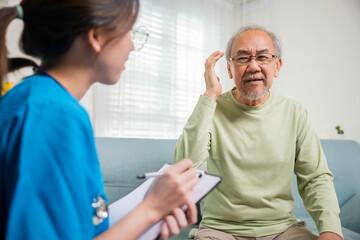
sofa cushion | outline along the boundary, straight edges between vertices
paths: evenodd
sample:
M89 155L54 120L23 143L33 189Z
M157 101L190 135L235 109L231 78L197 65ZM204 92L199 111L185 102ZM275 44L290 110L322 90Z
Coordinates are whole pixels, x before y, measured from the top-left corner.
M357 193L348 201L341 207L341 211L340 216L342 224L342 226L355 232L360 233L360 193Z

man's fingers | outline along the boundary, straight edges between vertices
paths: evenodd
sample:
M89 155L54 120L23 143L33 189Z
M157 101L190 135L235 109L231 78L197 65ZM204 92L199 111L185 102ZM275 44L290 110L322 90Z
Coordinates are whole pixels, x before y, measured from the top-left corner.
M224 56L224 52L216 51L218 52L216 52L208 57L207 60L207 62L211 62L216 63L220 58Z
M219 58L223 56L224 54L224 52L222 52L218 50L214 52L214 53L209 56L209 58L212 57Z
M220 58L224 56L224 52L217 51L215 52L209 56L206 60L205 65L206 68L213 67L214 67L216 63Z
M208 57L211 58L209 57L214 57L220 54L220 51L218 50L214 52Z
M217 60L224 56L224 52L219 52L218 56L217 54L215 58Z

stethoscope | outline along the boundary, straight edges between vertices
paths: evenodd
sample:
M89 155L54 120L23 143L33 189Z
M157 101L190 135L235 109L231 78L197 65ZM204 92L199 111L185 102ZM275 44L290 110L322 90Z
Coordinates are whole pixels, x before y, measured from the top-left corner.
M107 218L109 214L108 213L108 204L98 193L97 198L95 198L93 204L92 202L92 206L94 209L93 224L96 226L103 222L103 220Z

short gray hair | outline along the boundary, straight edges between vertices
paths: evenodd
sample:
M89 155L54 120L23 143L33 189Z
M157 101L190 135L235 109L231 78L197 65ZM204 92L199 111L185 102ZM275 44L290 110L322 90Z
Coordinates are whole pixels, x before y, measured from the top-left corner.
M231 49L233 45L234 41L238 36L244 32L252 30L257 30L262 31L268 34L271 38L275 48L276 52L276 58L280 58L282 55L282 46L280 38L274 33L270 31L269 31L263 27L258 25L253 25L249 26L246 26L241 28L232 35L227 44L226 51L225 53L227 61L230 61L230 55Z

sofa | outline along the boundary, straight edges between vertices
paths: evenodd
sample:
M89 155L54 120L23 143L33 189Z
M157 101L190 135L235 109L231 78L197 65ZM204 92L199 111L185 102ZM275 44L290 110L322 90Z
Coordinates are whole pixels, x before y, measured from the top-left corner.
M136 178L136 174L153 171L156 171L166 163L173 163L173 156L176 140L154 139L116 138L107 138L97 137L96 143L105 185L105 191L108 197L109 204L126 195L144 181ZM334 183L341 211L340 215L344 237L347 240L356 240L360 239L360 184L358 174L360 171L360 144L351 140L327 140L323 139L321 143L327 159L329 167L334 175ZM293 195L295 199L295 208L294 212L298 219L306 221L309 229L318 235L315 223L305 209L296 187L296 179L294 175L293 188ZM188 239L189 230L198 226L196 224L185 229L177 236L172 239ZM201 218L199 210L199 219Z

